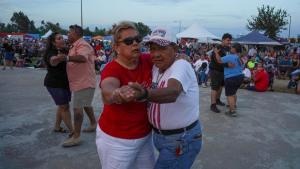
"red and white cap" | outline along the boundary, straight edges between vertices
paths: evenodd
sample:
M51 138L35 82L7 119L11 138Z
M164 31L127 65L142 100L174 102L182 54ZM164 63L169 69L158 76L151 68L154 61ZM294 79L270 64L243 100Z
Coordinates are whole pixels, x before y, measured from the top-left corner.
M157 28L153 30L150 36L150 38L148 42L146 43L149 44L154 43L160 46L167 46L173 43L174 44L173 40L172 42L170 31L169 31L165 28Z

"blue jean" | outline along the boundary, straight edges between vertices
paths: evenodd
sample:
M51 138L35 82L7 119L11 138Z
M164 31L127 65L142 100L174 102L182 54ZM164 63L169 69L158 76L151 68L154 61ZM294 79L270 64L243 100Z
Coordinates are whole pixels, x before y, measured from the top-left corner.
M199 75L200 85L203 83L206 83L207 75L206 76L205 71L201 71L197 74Z
M189 130L183 133L165 136L165 135L158 134L154 132L153 137L154 144L156 148L159 152L159 156L157 160L155 165L155 169L190 169L194 161L201 149L202 143L202 137L200 137L201 133L202 135L201 128L199 121L196 126ZM181 152L179 156L176 152L176 148L177 150L179 146L181 150Z
M297 69L295 70L292 72L291 73L292 78L294 76L296 76L300 74L300 69Z
M4 55L4 59L10 61L12 61L14 58L14 53L12 52L5 52Z

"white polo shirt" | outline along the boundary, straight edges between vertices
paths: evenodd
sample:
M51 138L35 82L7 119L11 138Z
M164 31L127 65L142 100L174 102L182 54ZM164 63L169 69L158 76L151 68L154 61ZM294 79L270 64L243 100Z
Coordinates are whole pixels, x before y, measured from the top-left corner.
M169 79L173 78L177 80L181 83L183 90L180 94L175 103L171 103L160 104L158 103L150 103L150 106L148 108L148 115L150 123L156 128L164 130L176 129L186 127L191 124L195 121L199 119L200 110L199 107L199 90L197 81L195 73L190 63L185 60L181 59L174 62L164 73L160 74L157 67L153 65L152 74L153 78L152 83L153 84L157 83L157 88L163 88L167 87L168 78Z

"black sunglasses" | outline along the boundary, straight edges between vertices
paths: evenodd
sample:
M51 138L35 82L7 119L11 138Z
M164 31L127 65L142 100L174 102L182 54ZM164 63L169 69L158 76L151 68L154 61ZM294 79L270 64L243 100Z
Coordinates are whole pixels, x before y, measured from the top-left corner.
M141 36L138 35L134 37L128 37L124 39L121 41L118 42L122 42L127 45L128 45L128 46L133 44L134 42L134 41L138 43L142 42L142 40Z

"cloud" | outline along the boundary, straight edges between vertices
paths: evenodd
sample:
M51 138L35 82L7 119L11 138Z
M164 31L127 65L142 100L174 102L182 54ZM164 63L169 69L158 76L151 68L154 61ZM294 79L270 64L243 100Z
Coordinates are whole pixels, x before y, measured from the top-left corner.
M197 17L206 18L227 18L240 20L241 19L245 19L240 15L236 15L228 14L230 15L226 14L214 14L212 15L197 15Z
M133 1L146 4L149 5L165 5L174 4L185 3L193 0L133 0Z

